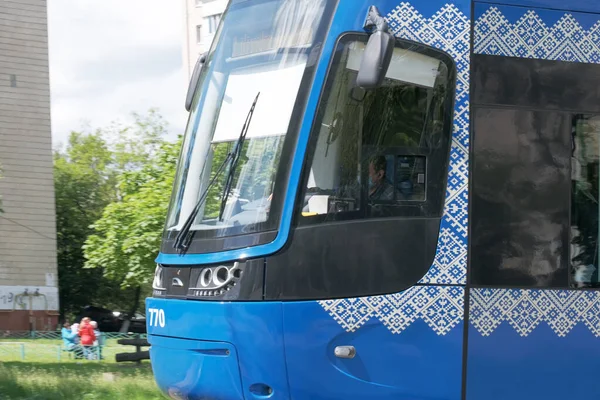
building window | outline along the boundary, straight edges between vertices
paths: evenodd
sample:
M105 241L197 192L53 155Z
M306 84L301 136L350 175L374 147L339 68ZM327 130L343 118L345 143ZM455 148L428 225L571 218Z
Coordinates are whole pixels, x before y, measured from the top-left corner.
M201 34L202 29L202 25L197 25L196 28L196 35L197 43L200 44L202 40L202 32Z
M221 17L222 14L217 14L209 16L204 19L207 20L208 28L208 33L212 35L213 34L215 33L218 27Z

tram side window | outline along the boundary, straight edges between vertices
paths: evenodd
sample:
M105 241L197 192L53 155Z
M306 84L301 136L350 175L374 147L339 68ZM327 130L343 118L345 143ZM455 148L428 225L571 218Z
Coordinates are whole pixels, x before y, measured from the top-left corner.
M448 148L451 134L451 64L434 51L398 40L387 75L381 88L366 91L356 86L356 79L367 37L360 35L348 35L340 39L313 129L304 189L300 207L301 222L310 223L332 220L388 216L422 215L437 216L442 209Z
M598 258L600 250L598 246L599 192L600 124L600 115L578 115L573 118L572 140L571 181L572 185L571 216L571 242L570 246L571 274L571 285L579 288L594 287L600 287L599 267Z
M470 284L484 286L555 288L599 288L599 223L600 95L596 89L600 83L597 64L474 55L472 62L473 101L472 172L470 223L471 263ZM589 110L585 115L575 110Z

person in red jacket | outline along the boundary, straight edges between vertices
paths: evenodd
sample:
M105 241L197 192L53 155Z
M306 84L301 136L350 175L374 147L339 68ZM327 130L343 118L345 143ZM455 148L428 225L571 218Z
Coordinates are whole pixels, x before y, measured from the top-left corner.
M90 317L86 317L82 319L78 334L80 337L80 343L83 347L84 351L84 355L86 359L89 359L91 354L91 347L96 339L96 336L94 332L94 329L90 323Z

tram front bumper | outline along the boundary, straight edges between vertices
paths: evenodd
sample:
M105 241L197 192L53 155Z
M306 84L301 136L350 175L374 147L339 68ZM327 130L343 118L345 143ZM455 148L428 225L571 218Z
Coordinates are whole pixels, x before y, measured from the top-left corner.
M161 390L173 399L249 400L271 398L284 399L289 397L282 322L282 307L280 303L270 302L224 302L147 298L146 305L148 340L151 344L150 356L155 379Z
M150 355L156 382L162 391L173 399L208 399L239 400L244 398L241 382L237 352L233 344L222 342L212 342L169 338L149 335L149 340L151 344Z

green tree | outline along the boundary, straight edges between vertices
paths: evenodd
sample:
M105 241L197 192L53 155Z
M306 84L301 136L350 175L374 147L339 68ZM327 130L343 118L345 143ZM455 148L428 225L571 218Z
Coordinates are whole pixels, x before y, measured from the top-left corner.
M113 124L104 132L110 147L113 152L113 157L115 164L115 168L118 173L130 171L138 171L147 165L150 159L157 155L165 140L164 138L167 134L167 123L159 113L154 109L150 109L147 114L143 115L132 113L133 123L124 126L121 124Z
M59 286L61 315L66 316L76 314L80 308L93 302L98 292L98 288L106 285L102 278L101 271L83 270L84 260L82 247L87 236L92 233L90 227L101 215L103 209L114 197L114 183L109 171L110 164L112 163L111 154L104 139L98 133L87 135L77 132L72 132L65 151L56 151L54 155L54 178L56 198L57 240Z
M134 314L141 300L141 295L149 291L155 265L154 260L160 248L162 234L175 172L175 168L181 141L174 143L164 142L157 147L156 151L148 155L147 162L142 168L123 172L119 175L118 185L121 194L120 198L109 204L104 210L100 219L93 225L94 233L88 237L84 249L86 260L86 268L102 270L107 278L120 284L123 289L133 289L135 293L130 314Z
M204 218L217 218L220 210L221 197L225 186L225 178L228 170L227 168L217 180L207 194L205 203ZM233 146L231 142L224 142L222 143L213 144L211 149L212 153L212 159L211 172L209 180L210 182L214 178L219 168L227 157L227 154L231 151Z
M114 123L109 126L90 132L72 132L64 149L56 151L54 155L54 166L57 218L59 279L61 313L63 317L77 314L84 305L95 305L120 310L138 300L141 285L133 285L132 280L118 274L107 264L86 266L84 246L90 236L98 233L95 226L98 221L102 227L103 217L119 207L128 207L122 204L129 197L149 188L144 186L161 179L159 169L154 164L163 157L165 149L175 146L174 144L165 144L166 123L154 109L143 115L133 114L133 123L127 124ZM161 194L168 202L170 187ZM152 230L157 231L156 226L143 225ZM175 158L164 162L175 164Z

